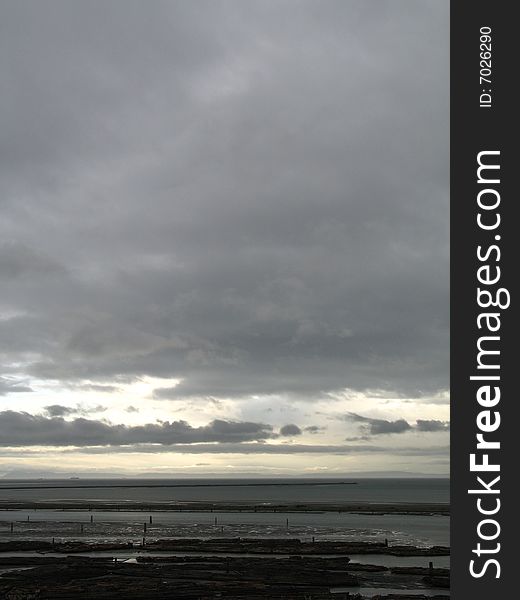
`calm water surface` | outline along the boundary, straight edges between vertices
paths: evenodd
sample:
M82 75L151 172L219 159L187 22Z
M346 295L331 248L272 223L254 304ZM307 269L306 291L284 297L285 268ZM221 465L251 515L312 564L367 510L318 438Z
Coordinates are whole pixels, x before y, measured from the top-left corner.
M55 500L64 499L138 501L146 502L191 501L280 502L390 502L395 503L412 502L425 503L432 502L449 503L449 479L359 479L345 478L344 480L332 479L310 480L286 479L266 480L250 479L232 480L220 479L216 480L202 479L181 480L177 479L161 480L126 479L122 480L96 479L31 481L27 480L0 480L0 500ZM10 490L4 488L14 485L22 486L49 485L54 484L67 487L67 489L44 489ZM187 487L121 488L111 487L118 484L131 485L181 485ZM95 485L104 487L95 489L72 489L79 485ZM337 485L337 481L356 482L355 485ZM290 483L290 486L276 485L280 483ZM336 485L326 485L333 481Z
M122 540L141 541L147 522L146 535L149 539L166 537L295 537L306 539L383 541L386 537L392 544L449 545L449 518L444 516L380 515L337 513L227 513L191 512L73 511L40 510L36 511L0 511L0 536L4 539L45 539ZM94 508L96 501L133 501L150 502L201 501L276 503L291 502L366 502L411 503L449 502L449 479L358 479L356 485L326 485L327 480L189 480L82 480L2 481L0 485L0 501L19 500L77 500L92 501ZM29 486L54 484L66 489L5 489L11 485ZM162 484L191 487L118 488L113 485L158 485ZM73 489L79 485L94 485L103 487L92 489ZM296 485L272 485L281 482L289 482ZM309 481L321 485L308 485Z

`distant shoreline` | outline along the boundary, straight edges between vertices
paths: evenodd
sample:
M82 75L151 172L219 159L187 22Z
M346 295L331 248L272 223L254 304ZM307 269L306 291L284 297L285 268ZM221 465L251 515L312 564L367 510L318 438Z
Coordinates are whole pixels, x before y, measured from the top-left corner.
M278 486L320 486L343 485L357 485L358 481L352 482L339 481L329 482L326 481L322 482L309 481L311 482L276 482L262 483L258 482L242 483L179 483L169 484L165 483L135 484L111 484L107 485L99 484L79 484L65 485L33 484L13 486L5 486L0 483L0 490L27 490L32 489L36 490L43 489L99 489L122 488L192 488L199 487L203 488L212 487L255 487Z
M151 512L211 512L300 513L310 512L321 513L326 512L370 514L429 515L439 515L448 516L450 512L450 504L429 502L425 503L417 502L400 503L378 502L281 502L263 503L222 501L218 502L200 501L150 502L134 501L78 500L71 499L67 500L31 501L18 501L14 500L0 501L0 510L47 510L70 511L104 511Z

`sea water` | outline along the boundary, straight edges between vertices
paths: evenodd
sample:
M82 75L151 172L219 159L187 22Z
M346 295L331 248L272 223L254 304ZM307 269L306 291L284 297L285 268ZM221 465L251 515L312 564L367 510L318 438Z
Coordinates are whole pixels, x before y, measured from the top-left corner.
M449 517L436 515L361 514L343 512L293 513L206 512L102 511L68 511L40 509L36 511L1 510L1 503L11 501L76 501L91 502L93 507L100 501L135 502L172 502L176 501L278 503L347 502L400 504L449 503L449 480L443 479L360 479L353 485L336 480L207 480L127 480L47 480L43 481L3 480L0 484L0 536L4 539L48 539L54 537L71 539L124 540L141 540L146 522L148 538L173 537L296 537L304 539L382 541L386 538L393 544L411 544L420 546L449 545ZM114 487L119 485L151 485L164 487ZM56 485L61 489L43 489L48 485ZM13 486L37 489L6 489ZM77 488L90 485L101 487Z

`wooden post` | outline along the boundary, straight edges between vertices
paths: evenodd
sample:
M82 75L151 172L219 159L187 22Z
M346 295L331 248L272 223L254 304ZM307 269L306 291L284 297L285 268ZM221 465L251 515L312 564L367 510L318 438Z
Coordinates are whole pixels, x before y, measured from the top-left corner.
M153 519L151 514L149 518L149 523L151 524L153 523Z
M14 522L11 522L10 527L10 531L13 532L14 528Z

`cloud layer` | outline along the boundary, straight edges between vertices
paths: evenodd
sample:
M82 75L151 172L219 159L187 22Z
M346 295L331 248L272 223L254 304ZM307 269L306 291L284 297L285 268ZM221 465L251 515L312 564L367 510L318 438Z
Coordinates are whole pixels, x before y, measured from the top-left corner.
M416 396L448 387L448 97L447 2L384 2L376 7L360 1L326 3L316 21L316 3L304 0L295 5L291 2L118 3L8 3L2 7L2 71L6 76L0 120L3 132L1 253L0 268L5 304L24 313L0 322L0 336L7 364L23 364L30 376L52 380L109 380L146 375L177 377L183 381L170 393L184 397L242 397L254 394L287 393L311 399L329 390L379 388Z
M2 446L77 446L120 446L138 444L163 444L167 445L209 442L228 442L237 443L263 440L277 437L270 425L250 422L232 422L221 420L213 420L207 426L194 427L183 421L152 423L138 426L116 425L106 422L79 417L68 420L64 419L57 407L48 407L48 413L54 416L32 415L24 412L4 411L0 414L0 438Z
M113 424L104 420L88 419L74 415L84 415L94 412L102 412L103 407L95 407L90 410L55 405L46 407L46 415L34 415L24 412L6 411L0 412L0 447L61 446L87 447L92 446L129 446L147 444L159 444L170 446L211 443L224 444L228 443L241 444L252 442L261 442L299 436L303 434L302 429L294 424L288 424L281 427L277 433L270 424L254 422L241 422L216 419L204 426L194 427L185 421L161 422L132 426L121 424ZM348 418L363 424L361 428L364 433L371 436L411 431L428 432L448 431L449 424L433 420L418 420L414 427L402 419L391 421L369 418L351 414ZM225 447L216 446L212 451L219 452L226 452ZM307 433L317 433L316 428L312 426L306 428ZM300 450L305 446L295 444ZM323 449L330 448L324 444Z

